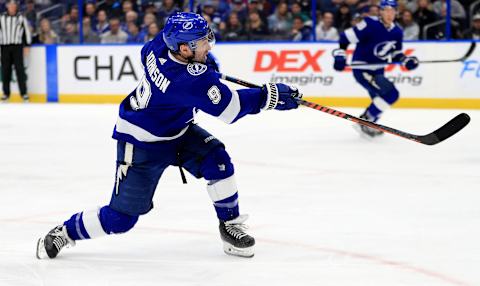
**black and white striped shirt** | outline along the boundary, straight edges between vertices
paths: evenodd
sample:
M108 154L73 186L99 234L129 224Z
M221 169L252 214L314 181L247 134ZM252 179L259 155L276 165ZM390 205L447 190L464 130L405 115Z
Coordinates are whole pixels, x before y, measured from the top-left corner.
M31 45L31 35L28 24L27 19L22 15L18 14L11 16L5 13L0 16L0 45L21 45L19 44L27 45Z

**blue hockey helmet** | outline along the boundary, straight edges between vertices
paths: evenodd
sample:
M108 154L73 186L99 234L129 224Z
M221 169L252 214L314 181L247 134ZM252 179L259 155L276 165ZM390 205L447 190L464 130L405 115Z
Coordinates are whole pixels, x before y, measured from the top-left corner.
M195 51L197 41L204 39L207 39L210 44L214 44L215 38L213 32L209 27L207 22L200 14L185 12L177 12L167 19L163 32L163 38L168 48L176 53L179 49L180 44L188 44L192 51Z
M380 8L383 9L386 7L387 7L397 8L398 5L396 0L381 0L380 4Z

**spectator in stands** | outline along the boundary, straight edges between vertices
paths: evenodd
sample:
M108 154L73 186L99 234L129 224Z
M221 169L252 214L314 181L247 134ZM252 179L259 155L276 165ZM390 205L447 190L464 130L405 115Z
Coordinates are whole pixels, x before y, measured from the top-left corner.
M339 6L343 4L344 1L342 0L318 0L317 3L317 9L321 11L326 11L330 12L335 13L338 11Z
M152 40L160 31L158 24L154 22L155 23L150 24L148 28L148 32L146 36L144 41L146 42Z
M51 28L51 24L49 19L48 18L44 18L40 20L39 27L38 35L39 39L39 42L43 44L55 44L59 43L59 39L58 36L55 31Z
M418 0L418 8L416 12L414 14L414 18L418 24L419 26L420 34L420 38L423 39L423 31L425 26L434 22L437 20L437 16L434 12L430 10L430 1L428 0Z
M414 12L415 13L418 8L418 5L417 0L405 0L406 4L406 9L411 11L413 15Z
M109 24L107 18L107 14L105 10L99 10L97 13L96 21L97 23L95 26L94 30L97 34L101 35L106 32L110 29Z
M140 33L144 36L148 34L148 28L150 24L158 22L157 21L156 16L152 13L146 13L143 18L143 23L140 28Z
M130 11L135 11L134 8L133 2L130 0L124 0L122 4L122 14L125 15Z
M141 34L140 35L140 30L137 24L133 22L129 22L128 24L127 31L128 36L127 41L127 43L144 43L144 40L145 36Z
M159 10L158 13L159 18L162 19L162 26L167 18L171 15L177 12L179 12L181 11L177 5L174 0L163 0L162 3L162 5Z
M296 15L293 19L293 24L291 33L290 38L292 41L299 42L311 41L313 40L312 33L312 29L308 26L306 26L302 18L303 17Z
M351 26L352 17L351 12L349 6L343 3L342 3L337 11L335 15L335 22L334 26L337 28L339 33L342 33L343 31Z
M212 22L210 26L211 29L218 31L220 23L222 22L222 18L220 14L216 11L217 9L217 2L216 2L212 0L206 0L203 5L202 8L202 16L208 15Z
M263 23L266 23L267 16L268 16L266 12L263 8L263 4L259 1L261 0L248 0L247 11L247 16L246 21L249 21L250 15L253 12L257 12Z
M402 14L401 13L400 26L402 27L404 35L404 40L417 40L419 39L420 31L418 24L414 21L412 12L408 10L404 10Z
M439 22L435 25L428 28L427 35L427 39L432 40L443 40L447 39L446 30L446 21L444 20ZM452 19L451 24L451 30L450 38L453 39L459 39L461 38L460 29L460 24L456 21ZM441 17L445 19L446 13L446 6L443 6L441 12Z
M120 20L117 18L111 18L109 22L110 30L100 35L102 45L103 44L108 43L126 43L127 41L128 36L126 32L122 31L120 28Z
M71 7L69 12L70 18L70 20L69 21L73 23L78 23L79 19L79 10L77 5L75 5Z
M472 18L472 20L471 27L464 31L463 36L466 39L480 40L480 14L475 14Z
M332 12L324 12L319 22L316 27L316 39L319 40L324 40L337 41L339 38L339 34L337 30L333 25L334 21L334 17Z
M288 6L286 2L280 2L277 6L274 14L273 14L268 17L268 25L270 33L274 35L280 39L286 39L288 34L291 30L292 24L292 17L288 10Z
M247 39L246 36L245 31L243 27L243 24L241 23L237 13L236 12L232 12L228 17L225 27L221 32L222 38L225 41L244 41Z
M237 17L243 26L245 24L248 17L248 14L246 5L244 4L244 0L232 0L230 7L230 14L233 13L237 14Z
M466 18L466 14L465 10L462 5L457 1L459 0L450 0L451 2L451 17L455 19L455 20L464 21ZM433 3L432 7L434 12L438 15L442 16L442 19L447 14L442 12L442 9L446 9L446 0L438 0Z
M125 21L121 23L121 29L126 32L128 33L128 28L130 23L133 23L138 26L138 13L134 11L129 11L125 16Z
M221 30L225 28L225 24L224 22L220 22L220 25L216 25L215 23L212 23L212 21L209 15L205 14L202 14L203 17L206 21L213 32L215 36L216 41L222 41L220 31Z
M380 10L379 6L375 5L370 5L368 8L368 16L373 17L379 17L380 15Z
M94 2L87 2L85 5L85 10L84 17L88 17L90 18L91 28L94 30L97 23L96 10L96 6Z
M309 16L306 12L302 11L302 7L300 3L301 2L296 1L292 3L290 9L291 9L292 19L296 17L300 17L301 18L304 25L312 27L312 22Z
M66 22L68 23L65 26L65 28L62 35L61 36L61 42L65 44L78 44L79 42L79 35L76 28L76 25L70 22Z
M26 2L26 6L24 14L31 26L36 27L37 23L37 12L35 9L35 2L32 0L27 0Z
M248 16L247 25L247 29L246 29L249 41L250 40L265 40L269 33L268 34L268 29L267 25L262 19L258 11L253 10L251 10Z
M142 6L143 8L144 14L146 14L150 13L156 16L158 11L157 2L153 1L148 1Z
M100 38L97 33L92 30L91 26L91 22L90 17L84 17L83 20L83 43L92 44L100 43Z
M120 17L122 13L122 8L121 1L119 0L105 0L98 5L98 10L103 10L107 12L107 14L108 18L115 17Z

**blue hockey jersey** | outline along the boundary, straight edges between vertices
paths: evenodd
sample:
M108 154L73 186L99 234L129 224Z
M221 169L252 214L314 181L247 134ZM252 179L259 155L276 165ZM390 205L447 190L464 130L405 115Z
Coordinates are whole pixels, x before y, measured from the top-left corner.
M138 86L120 104L119 116L113 134L113 138L131 143L136 146L151 149L163 142L178 138L184 134L192 123L197 110L201 110L227 123L231 123L248 114L254 114L259 112L266 99L266 95L258 88L235 90L220 82L219 75L212 66L199 63L185 63L178 60L171 54L163 40L162 33L159 33L156 38L145 44L141 51L141 59L143 66L144 74Z
M353 56L352 63L367 64L384 63L390 61L402 53L403 32L401 28L394 24L393 24L388 28L379 20L375 17L367 17L355 26L344 31L339 38L340 45L357 44ZM382 69L382 65L377 67L361 68L374 70Z

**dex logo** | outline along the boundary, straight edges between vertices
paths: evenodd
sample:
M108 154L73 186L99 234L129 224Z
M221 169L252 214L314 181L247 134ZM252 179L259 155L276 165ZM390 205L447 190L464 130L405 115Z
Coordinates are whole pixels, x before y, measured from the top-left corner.
M257 52L254 69L254 71L261 72L273 71L282 72L302 72L308 69L317 72L321 72L321 67L318 60L326 50L309 51L311 50L288 50L276 51L262 50Z

